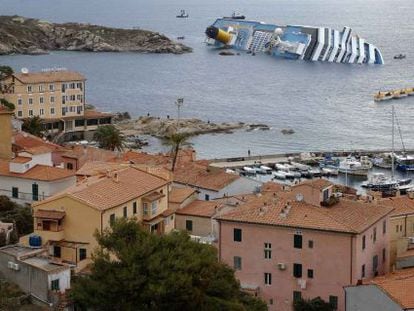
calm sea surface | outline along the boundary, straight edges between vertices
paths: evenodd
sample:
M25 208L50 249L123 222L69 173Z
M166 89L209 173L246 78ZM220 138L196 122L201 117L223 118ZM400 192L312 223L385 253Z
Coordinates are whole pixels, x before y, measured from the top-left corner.
M64 67L84 73L87 78L87 101L105 111L127 111L136 116L148 113L159 116L176 115L175 99L184 96L185 102L181 114L185 117L196 117L215 122L226 121L239 121L268 124L272 130L200 136L192 140L201 157L217 157L246 155L249 148L253 154L267 154L276 152L359 148L389 148L391 144L391 103L374 104L372 96L377 90L414 86L414 25L412 17L414 0L237 0L179 0L175 1L159 0L36 0L0 0L1 14L8 15L14 14L45 19L56 22L86 22L118 27L139 27L160 32L172 37L185 36L184 43L194 48L194 53L182 55L149 55L126 53L97 53L57 52L42 56L0 56L0 63L13 66L16 71L25 66L34 71L49 67ZM253 57L249 55L222 57L204 45L204 29L218 17L231 14L235 9L250 18L279 24L297 24L332 27L341 30L343 26L350 26L362 37L379 47L387 64L380 66L314 63L271 58L265 55ZM414 148L414 131L412 120L414 113L414 96L398 101L393 101L400 121L405 144L409 148ZM191 16L187 19L175 19L180 9L185 9ZM296 134L283 136L279 131L287 127L293 128ZM394 60L393 56L399 53L407 54L406 60Z

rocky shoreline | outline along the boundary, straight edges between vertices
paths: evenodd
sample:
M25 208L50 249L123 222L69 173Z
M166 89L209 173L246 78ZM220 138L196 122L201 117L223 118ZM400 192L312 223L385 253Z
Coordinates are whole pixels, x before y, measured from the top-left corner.
M191 52L192 49L180 43L175 42L163 35L158 33L139 29L120 29L88 24L74 23L69 23L59 24L41 20L16 16L0 16L0 55L17 54L28 54L33 55L46 54L50 51L60 50L69 51L114 52L164 53L180 54Z
M148 116L142 116L136 119L118 121L115 125L125 136L145 135L149 135L161 138L169 137L172 133L180 132L185 133L191 136L214 133L231 133L235 130L242 130L240 129L251 130L255 129L262 130L269 130L268 126L264 124L248 124L241 122L231 122L215 123L194 118L188 119L180 119L180 120L168 118L163 118Z

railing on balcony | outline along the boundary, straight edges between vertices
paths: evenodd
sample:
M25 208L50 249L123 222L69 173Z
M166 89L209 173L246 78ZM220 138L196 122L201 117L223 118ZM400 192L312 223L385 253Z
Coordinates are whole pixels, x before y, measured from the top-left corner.
M0 189L0 195L4 195L12 199L18 200L22 201L26 203L30 203L34 201L40 201L45 199L49 197L49 196L42 194L37 194L29 193L18 191L17 193L13 193L13 191L4 189Z

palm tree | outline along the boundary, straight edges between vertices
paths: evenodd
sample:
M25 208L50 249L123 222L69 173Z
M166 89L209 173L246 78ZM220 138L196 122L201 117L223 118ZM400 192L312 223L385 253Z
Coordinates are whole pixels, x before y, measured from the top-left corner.
M172 147L171 148L171 154L173 158L172 163L172 171L176 170L175 169L179 150L181 146L187 143L189 136L187 133L182 133L176 132L167 137L167 144Z
M113 125L106 125L102 126L99 126L94 136L94 140L95 138L99 143L100 147L106 149L114 151L116 149L120 151L122 151L124 146L124 141L125 141L124 137L118 129Z
M43 127L42 120L39 116L35 116L33 117L32 117L24 119L22 126L22 130L36 136L41 137L42 137Z

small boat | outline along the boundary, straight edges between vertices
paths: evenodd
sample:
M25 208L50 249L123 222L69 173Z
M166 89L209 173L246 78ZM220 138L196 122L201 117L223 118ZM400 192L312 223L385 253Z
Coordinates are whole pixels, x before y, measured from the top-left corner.
M282 171L287 171L290 169L284 164L276 163L275 166L276 169Z
M319 163L319 167L322 168L330 168L334 169L338 168L340 162L338 158L333 158L332 155L326 155L323 160L322 159Z
M272 172L272 168L269 167L264 165L261 165L259 168L267 174L271 174Z
M374 101L382 101L389 100L393 98L393 91L389 91L383 92L379 91L378 93L374 95Z
M189 17L188 12L187 14L185 10L181 10L179 15L176 16L176 18L187 18Z
M290 163L295 169L300 170L309 170L310 168L310 166L300 163L296 162L290 162Z
M286 178L293 179L297 176L293 173L295 172L288 171L286 172L284 172L286 177Z
M392 58L400 60L401 59L405 59L406 57L406 55L404 54L400 54L396 55Z
M251 167L246 166L244 167L243 168L243 172L247 175L256 175L256 171L257 173L256 169Z
M395 157L397 165L397 169L404 171L414 171L414 156L404 154L402 155L395 155Z
M339 172L340 171L336 168L332 168L325 167L321 168L322 172L323 175L332 176L337 176Z
M278 171L273 173L275 179L281 179L283 180L287 178L286 174L287 173L282 171Z
M405 97L409 96L408 95L405 90L406 89L400 89L402 90L397 90L393 92L393 97L391 98L395 99L399 99Z
M235 174L237 173L233 170L228 168L225 170L226 173L231 174Z
M369 179L368 181L361 183L361 187L367 188L374 191L380 191L396 189L399 185L399 183L396 179L386 177L383 173L374 173Z
M310 169L306 170L300 170L301 177L306 178L312 178L312 174L310 173Z
M229 19L245 19L245 16L240 14L240 13L233 12L231 16L229 17L224 17L222 18Z
M177 40L184 40L185 38L185 36L179 36L178 35Z
M321 170L318 168L314 168L309 170L309 174L313 177L320 177L322 174Z
M343 173L351 175L360 176L366 176L368 175L368 171L371 167L362 164L353 157L347 157L346 159L340 162L339 167L338 169L340 173Z
M371 160L371 161L373 164L373 166L386 169L391 169L392 165L390 157L376 157Z

